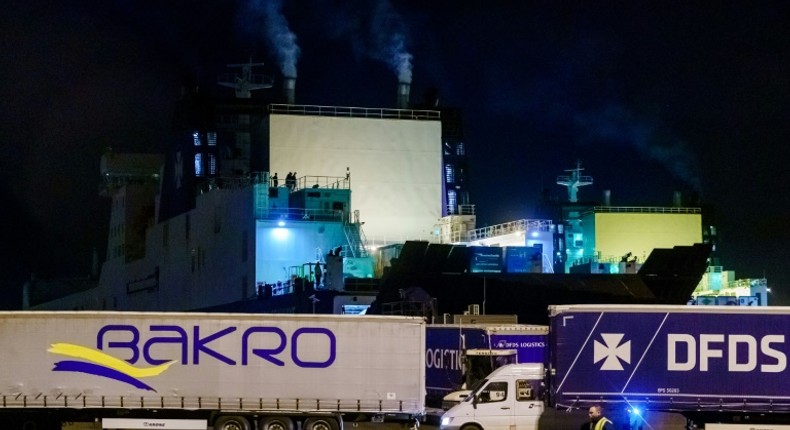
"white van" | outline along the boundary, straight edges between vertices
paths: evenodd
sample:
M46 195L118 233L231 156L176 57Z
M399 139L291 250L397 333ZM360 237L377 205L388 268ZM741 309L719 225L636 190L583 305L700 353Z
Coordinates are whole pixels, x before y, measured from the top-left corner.
M546 406L548 393L544 385L544 368L542 364L532 363L506 365L495 370L474 387L470 395L461 402L444 413L441 419L441 430L528 430L551 429L577 429L584 423L589 422L587 406L558 409ZM616 427L673 430L685 430L687 422L680 413L652 411L648 414L643 411L638 412L625 401L607 405L606 416L615 423ZM785 430L782 426L775 430Z
M495 370L485 379L481 380L466 399L443 414L441 421L441 430L538 430L538 423L544 410L542 395L543 365L535 363L504 365Z

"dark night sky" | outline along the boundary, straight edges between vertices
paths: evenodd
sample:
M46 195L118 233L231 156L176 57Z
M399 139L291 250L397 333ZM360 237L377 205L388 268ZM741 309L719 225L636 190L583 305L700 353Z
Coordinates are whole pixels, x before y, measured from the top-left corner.
M471 169L471 188L480 226L531 217L543 187L564 198L554 179L579 160L596 183L580 192L581 199L599 200L603 189L610 189L615 206L670 206L674 190L697 194L715 210L721 262L740 277L766 277L780 299L789 296L790 187L787 183L790 125L790 11L784 2L665 2L387 1L300 0L283 2L281 20L293 33L299 49L297 103L394 108L397 77L387 49L397 40L412 57L412 101L419 101L428 88L438 88L441 105L462 108ZM3 201L1 273L5 307L13 307L22 281L34 271L45 276L88 273L94 245L103 251L109 203L98 196L98 165L102 149L110 145L118 151L161 151L167 143L173 105L185 77L194 77L208 90L227 62L264 61L268 72L279 79L278 52L267 37L267 9L278 2L254 1L30 1L5 3L0 19L0 145L0 197Z

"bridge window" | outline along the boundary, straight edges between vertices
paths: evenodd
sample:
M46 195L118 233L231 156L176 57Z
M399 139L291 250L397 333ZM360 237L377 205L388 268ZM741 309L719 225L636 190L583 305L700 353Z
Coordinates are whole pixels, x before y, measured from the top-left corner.
M448 214L455 214L456 210L457 202L456 190L449 190L447 193L447 200Z
M446 164L445 167L445 180L447 184L451 184L455 182L455 170L453 165L451 164Z
M216 156L213 154L208 154L208 174L211 175L216 175L217 173L217 167Z
M203 176L202 159L202 153L196 153L194 157L194 162L195 176L199 177Z
M456 147L456 155L461 156L465 155L465 148L463 142L459 142Z

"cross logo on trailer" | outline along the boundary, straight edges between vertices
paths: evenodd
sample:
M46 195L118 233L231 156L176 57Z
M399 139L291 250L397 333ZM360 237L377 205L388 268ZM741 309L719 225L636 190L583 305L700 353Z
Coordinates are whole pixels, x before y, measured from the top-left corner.
M623 370L622 361L630 365L631 355L631 342L627 341L621 344L624 334L622 333L602 333L601 336L604 342L594 341L594 364L604 360L599 370Z

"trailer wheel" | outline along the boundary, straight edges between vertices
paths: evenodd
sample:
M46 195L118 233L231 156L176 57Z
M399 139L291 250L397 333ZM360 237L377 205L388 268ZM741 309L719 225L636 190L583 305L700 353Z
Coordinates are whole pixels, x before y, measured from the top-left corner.
M333 418L329 417L326 418L322 417L315 417L313 418L308 418L304 423L303 430L338 430L338 425L337 421Z
M250 430L250 426L249 422L245 417L237 416L221 416L215 421L213 426L214 430Z
M266 417L260 420L259 430L293 430L294 426L293 422L289 417L281 416L274 417Z

